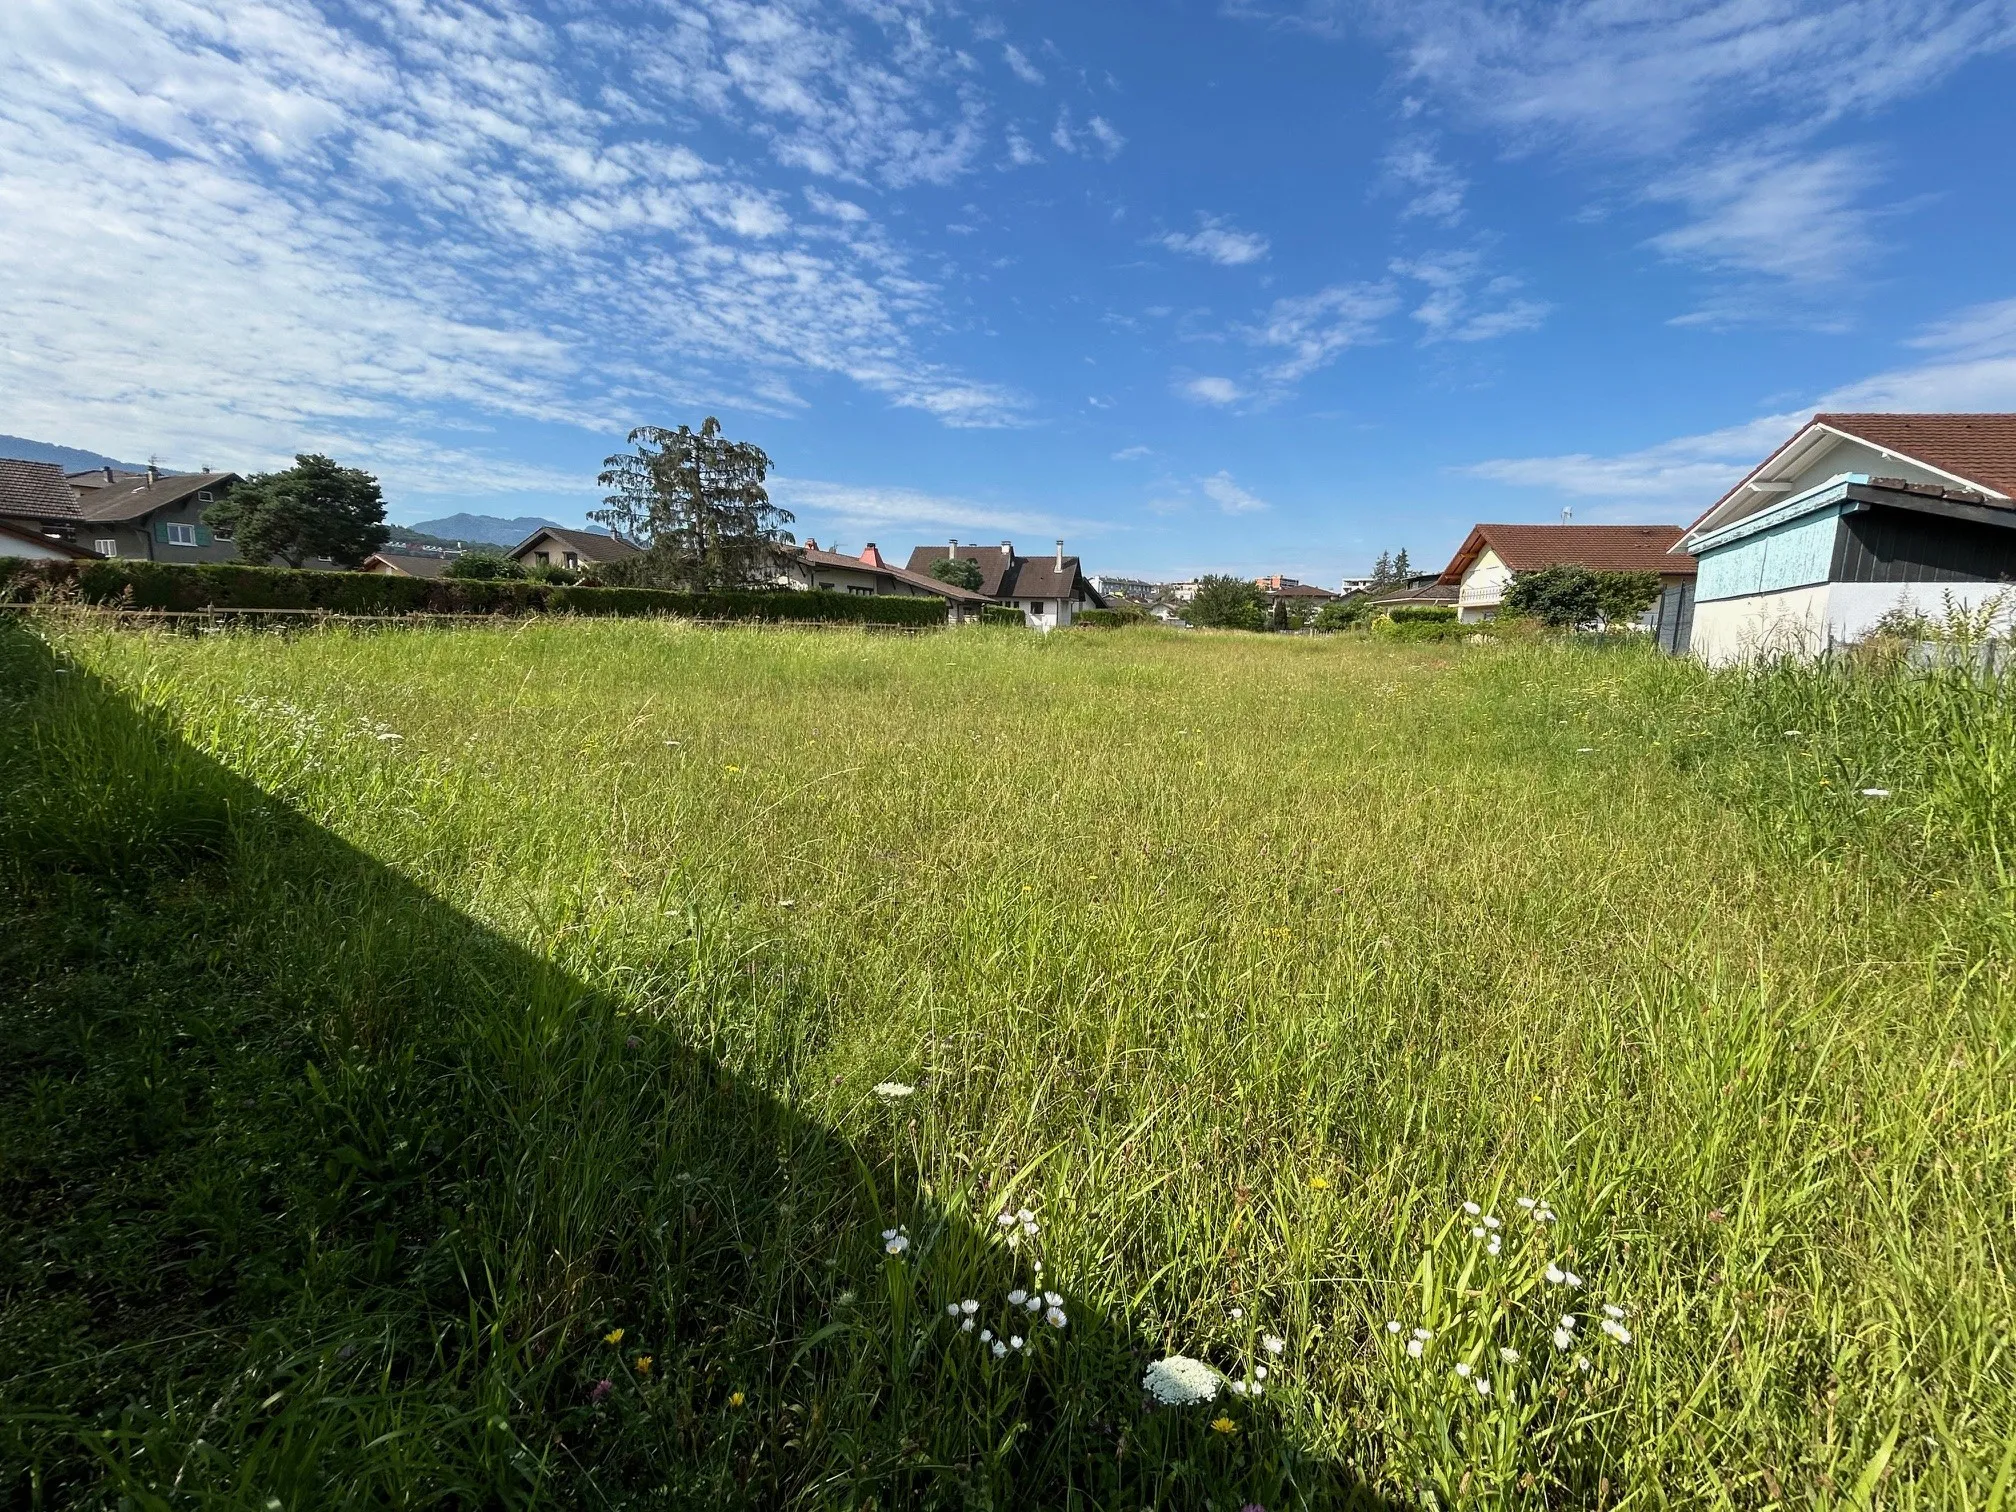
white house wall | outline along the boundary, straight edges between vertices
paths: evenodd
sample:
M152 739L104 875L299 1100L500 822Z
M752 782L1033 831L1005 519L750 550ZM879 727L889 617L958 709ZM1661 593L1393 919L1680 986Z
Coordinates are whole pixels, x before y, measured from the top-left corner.
M1485 618L1500 605L1513 573L1491 548L1485 547L1462 578L1459 588L1458 617L1461 622L1474 623Z
M1773 494L1755 496L1760 504L1766 505L1778 498L1787 497L1817 486L1840 473L1861 473L1872 477L1901 478L1914 482L1951 486L1952 478L1882 451L1859 441L1837 438L1831 447L1823 447L1790 481L1793 486Z
M2016 596L2008 583L1825 583L1784 591L1696 603L1691 649L1703 662L1719 666L1785 655L1805 659L1867 638L1887 612L1901 607L1936 620L1943 618L1949 607L1973 611L1998 599L2016 611Z

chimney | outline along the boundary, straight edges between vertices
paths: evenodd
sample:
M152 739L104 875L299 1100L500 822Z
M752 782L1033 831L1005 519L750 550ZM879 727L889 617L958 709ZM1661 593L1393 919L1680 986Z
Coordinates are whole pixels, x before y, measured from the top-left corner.
M147 471L147 477L150 485L158 483L160 476L160 471L157 465L150 462Z
M108 465L103 470L106 483L109 485L114 482L114 471L112 467Z
M1055 565L1057 571L1061 573L1064 567L1064 541L1060 538L1055 541L1056 550Z
M1004 540L1001 544L1001 549L1004 555L1010 558L1014 556L1012 542Z
M805 548L809 551L816 551L819 549L816 540L808 537L805 543Z
M955 537L949 542L949 557L956 560L958 555L959 544Z
M886 563L880 555L875 543L868 542L858 558L864 564L873 568L880 569L886 568Z

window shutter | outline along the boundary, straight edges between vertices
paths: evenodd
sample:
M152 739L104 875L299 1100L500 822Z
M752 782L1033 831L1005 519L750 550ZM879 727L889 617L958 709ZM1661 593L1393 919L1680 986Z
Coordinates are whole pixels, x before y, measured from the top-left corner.
M212 545L214 540L214 534L210 527L198 523L196 530L196 544L200 547L208 547Z
M166 520L156 519L153 527L154 537L157 543L164 544L168 542L168 528Z

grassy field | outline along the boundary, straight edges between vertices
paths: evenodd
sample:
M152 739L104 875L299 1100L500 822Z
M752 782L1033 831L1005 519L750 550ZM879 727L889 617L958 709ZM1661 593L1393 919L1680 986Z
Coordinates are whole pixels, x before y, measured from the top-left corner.
M1958 676L1711 675L1633 648L1433 648L1239 635L713 632L645 622L203 638L0 623L0 1499L20 1506L1169 1507L1427 1506L2015 1508L2016 1080L2011 1075L2016 719L2010 691ZM1209 1364L1212 1401L1157 1405L1143 1371L1172 1352ZM1053 1292L1064 1327L1009 1296Z

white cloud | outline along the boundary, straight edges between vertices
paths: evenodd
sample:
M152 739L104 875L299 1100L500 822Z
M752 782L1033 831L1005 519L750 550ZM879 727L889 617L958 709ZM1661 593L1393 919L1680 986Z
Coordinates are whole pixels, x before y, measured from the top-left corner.
M1138 460L1152 455L1152 449L1144 445L1135 445L1118 450L1111 454L1111 460L1120 461Z
M1037 511L999 506L907 488L852 484L778 476L770 479L769 491L775 500L798 516L797 534L829 532L834 524L887 532L899 532L938 539L962 530L1083 533L1092 527L1089 522L1062 518Z
M1010 162L1013 166L1020 167L1033 165L1044 161L1029 142L1018 130L1010 129L1007 134L1007 144Z
M2016 298L1968 308L1930 328L1907 345L1936 355L1923 362L1895 368L1834 388L1802 407L1774 413L1708 433L1682 437L1632 452L1607 456L1578 453L1559 456L1495 459L1462 469L1469 474L1512 485L1546 489L1558 495L1605 500L1626 507L1641 518L1693 519L1817 411L2016 411Z
M1200 214L1198 231L1191 233L1166 233L1158 239L1161 245L1173 251L1199 257L1221 266L1241 266L1261 260L1268 254L1270 243L1267 237L1259 233L1240 231L1221 218Z
M1263 511L1270 507L1268 503L1236 484L1229 472L1222 470L1200 482L1199 487L1224 513L1234 515Z
M1398 308L1398 297L1393 285L1381 282L1331 286L1315 294L1276 300L1263 321L1247 332L1248 339L1261 346L1285 349L1289 355L1268 367L1263 375L1270 384L1291 385L1334 360L1344 349L1377 341L1380 323Z
M1069 106L1061 106L1050 136L1051 143L1062 152L1096 155L1108 160L1115 158L1125 145L1126 138L1101 116L1093 115L1082 130L1074 127Z
M413 487L481 472L462 457L427 468L444 432L475 439L498 423L533 421L617 431L633 418L704 404L777 411L798 407L792 376L832 374L955 426L1012 422L1020 399L921 356L916 342L934 323L937 297L859 203L807 187L803 225L781 193L676 141L683 116L714 112L809 171L896 184L957 173L970 155L958 145L982 105L963 85L923 89L955 65L924 28L925 8L899 3L822 31L809 3L750 10L723 0L677 11L648 47L501 0L488 9L384 5L369 30L340 27L302 0L34 0L0 8L0 390L14 429L255 466L332 437L402 469Z
M1880 176L1870 154L1850 147L1819 152L1741 148L1679 170L1653 183L1645 192L1650 200L1682 204L1694 217L1689 223L1654 237L1650 245L1669 255L1740 273L1764 275L1795 284L1830 285L1859 270L1874 250L1869 213L1856 203Z
M1246 392L1232 380L1226 377L1205 375L1190 379L1179 385L1179 392L1197 402L1225 406L1233 404L1246 397Z
M1468 180L1441 158L1432 140L1416 135L1396 143L1384 161L1385 178L1407 197L1401 211L1402 219L1426 219L1445 226L1454 226L1462 220Z
M1117 156L1125 145L1126 139L1122 134L1100 115L1094 115L1088 119L1087 129L1103 155L1109 160Z
M1033 85L1042 85L1045 81L1045 76L1030 60L1020 48L1011 44L1004 46L1003 56L1011 71L1024 82Z
M1391 263L1394 274L1420 284L1426 293L1409 315L1424 328L1423 343L1444 341L1475 342L1496 339L1537 329L1552 310L1548 303L1518 296L1521 280L1507 275L1486 276L1480 253L1459 249Z

